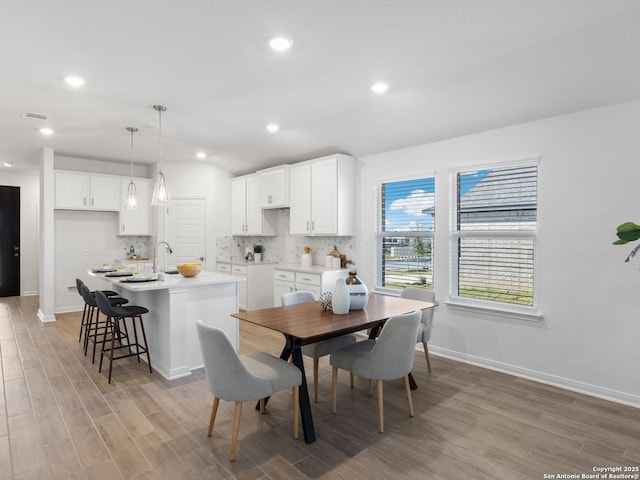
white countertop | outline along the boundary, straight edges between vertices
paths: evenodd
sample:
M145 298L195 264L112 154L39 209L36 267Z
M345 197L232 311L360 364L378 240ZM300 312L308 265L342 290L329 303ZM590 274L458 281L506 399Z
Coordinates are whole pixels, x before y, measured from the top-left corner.
M216 260L216 263L228 264L233 265L246 266L256 265L258 266L263 265L267 265L278 266L277 262L264 262L266 261L258 262L253 261L249 262L244 260Z
M317 265L305 266L300 264L288 263L279 263L274 265L274 269L281 270L298 272L313 273L341 272L345 272L348 271L348 268L339 269Z
M179 274L165 274L163 281L133 282L121 282L121 280L127 279L132 277L105 277L104 274L90 273L92 275L101 278L130 291L144 291L194 287L218 284L243 282L245 278L218 273L204 271L195 277L186 278Z

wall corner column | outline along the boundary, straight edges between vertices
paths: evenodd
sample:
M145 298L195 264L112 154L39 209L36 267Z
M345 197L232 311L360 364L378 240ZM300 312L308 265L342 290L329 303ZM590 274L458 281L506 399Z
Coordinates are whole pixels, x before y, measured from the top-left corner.
M55 321L54 268L54 203L55 199L54 164L54 152L52 148L44 148L41 153L40 164L40 204L39 235L40 239L39 252L39 306L37 315L42 322Z

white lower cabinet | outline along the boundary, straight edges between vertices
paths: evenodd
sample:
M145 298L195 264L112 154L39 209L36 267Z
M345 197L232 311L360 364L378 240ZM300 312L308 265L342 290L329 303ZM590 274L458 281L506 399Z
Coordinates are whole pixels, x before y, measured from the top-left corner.
M346 269L336 270L325 270L320 267L305 267L294 265L290 265L284 266L281 264L274 269L273 280L273 306L281 306L281 294L297 291L312 291L318 299L322 292L334 290L336 278L345 278L349 275Z
M246 279L238 284L238 302L240 310L252 310L271 307L271 302L273 286L273 264L260 264L252 263L240 264L225 262L217 262L217 271L237 277Z
M295 273L290 271L274 270L273 306L281 306L281 296L286 293L289 293L295 291Z

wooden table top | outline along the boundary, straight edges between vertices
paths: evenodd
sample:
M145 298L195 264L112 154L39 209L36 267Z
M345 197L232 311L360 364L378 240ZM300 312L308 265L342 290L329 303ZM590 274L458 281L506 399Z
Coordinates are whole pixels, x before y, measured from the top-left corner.
M361 310L353 310L344 315L339 315L329 311L323 311L319 301L283 307L277 307L234 313L232 316L285 334L300 340L302 345L316 342L325 338L353 332L373 327L379 322L393 316L417 310L434 307L434 303L406 299L398 297L376 294L370 294L367 306Z

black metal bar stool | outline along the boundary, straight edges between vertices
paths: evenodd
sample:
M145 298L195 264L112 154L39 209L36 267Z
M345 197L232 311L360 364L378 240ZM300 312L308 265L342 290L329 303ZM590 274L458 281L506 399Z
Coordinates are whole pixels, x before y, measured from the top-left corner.
M89 320L89 315L91 310L91 306L85 301L81 323L79 333L79 342L81 341L84 333L85 338L84 342L86 345L86 337L88 328ZM109 290L103 290L103 293L109 298L119 298L123 301L120 301L116 304L124 304L129 301L119 296L118 292L113 291ZM80 279L76 277L76 285L78 293L82 298L82 294L81 287L86 284ZM95 295L93 291L90 291L91 295Z
M143 321L142 315L148 313L148 309L140 306L115 306L111 304L106 296L100 291L96 291L95 295L99 310L107 317L107 322L102 343L102 349L99 370L101 372L104 357L109 358L109 371L108 378L110 383L111 380L113 360L116 360L133 356L137 356L138 362L140 364L140 355L146 353L150 372L153 373L151 365L150 356ZM129 317L132 321L133 333L133 340L129 334L126 338L126 343L122 342L121 331L118 321L122 320L126 332L126 321ZM142 346L139 342L136 324L136 320L138 320L144 343ZM116 347L114 341L118 338L120 346ZM117 354L116 351L126 350L121 354ZM107 339L108 332L111 336ZM110 347L106 347L109 342Z
M87 317L85 329L85 338L83 348L86 357L89 342L93 343L92 364L95 360L96 344L103 342L104 330L107 326L107 319L101 321L99 317L100 313L95 296L95 292L90 291L83 282L80 286L81 293L87 307ZM112 305L120 306L129 302L126 298L118 297L109 297L108 300ZM117 332L121 336L126 336L126 332Z

